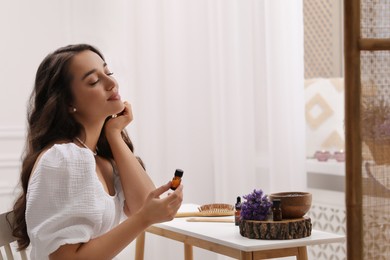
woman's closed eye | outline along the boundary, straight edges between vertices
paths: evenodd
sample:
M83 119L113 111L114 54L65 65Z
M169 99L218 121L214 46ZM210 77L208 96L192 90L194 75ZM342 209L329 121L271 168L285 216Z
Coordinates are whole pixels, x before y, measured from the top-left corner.
M97 79L90 83L88 83L92 86L96 85L100 80L100 78L97 78ZM115 73L111 72L107 72L106 74L107 76L111 76Z

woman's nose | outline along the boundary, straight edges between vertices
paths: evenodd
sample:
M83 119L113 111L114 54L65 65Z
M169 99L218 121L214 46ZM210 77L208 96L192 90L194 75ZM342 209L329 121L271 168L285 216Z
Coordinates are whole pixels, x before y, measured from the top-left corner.
M116 87L117 87L117 83L115 79L109 76L106 76L105 82L105 86L106 90L111 90Z

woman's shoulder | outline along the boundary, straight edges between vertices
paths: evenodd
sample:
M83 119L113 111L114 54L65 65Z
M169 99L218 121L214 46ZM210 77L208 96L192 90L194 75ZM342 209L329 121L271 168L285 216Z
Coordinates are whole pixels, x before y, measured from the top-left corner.
M94 162L92 153L88 150L78 146L72 142L57 142L47 147L41 152L36 161L33 168L30 178L40 169L54 169L63 168L68 169L74 167L87 167L85 166L93 167L93 162Z
M75 163L81 161L88 161L93 158L92 153L88 149L82 148L78 146L72 142L62 142L64 143L59 142L47 147L46 149L42 151L37 160L37 162L41 160L47 161L55 163L65 163L63 162L71 163Z

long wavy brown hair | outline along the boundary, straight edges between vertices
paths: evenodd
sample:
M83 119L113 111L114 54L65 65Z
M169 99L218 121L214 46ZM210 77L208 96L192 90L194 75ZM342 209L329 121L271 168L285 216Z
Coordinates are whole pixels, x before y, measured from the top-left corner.
M30 242L27 232L27 228L25 216L26 206L26 195L30 176L34 165L40 153L48 146L58 141L68 140L71 141L83 131L83 127L69 114L69 106L73 100L70 87L72 76L69 70L69 66L72 58L80 52L88 50L96 53L104 60L103 54L93 46L86 44L78 44L76 45L70 45L60 48L46 56L38 68L36 75L34 88L29 99L27 118L28 122L28 129L25 150L22 156L22 165L20 179L20 183L22 190L20 195L15 202L13 209L14 217L11 224L13 230L13 234L17 239L19 250L27 248ZM113 158L112 152L103 130L97 143L98 151L98 155L108 158ZM125 130L122 133L122 137L132 152L134 149L131 141ZM144 167L143 162L138 158L142 166Z

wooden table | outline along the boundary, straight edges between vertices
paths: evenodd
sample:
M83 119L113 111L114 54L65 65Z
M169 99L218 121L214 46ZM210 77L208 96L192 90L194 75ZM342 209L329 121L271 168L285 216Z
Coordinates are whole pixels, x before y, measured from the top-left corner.
M178 241L184 242L184 260L193 260L193 254L192 247L194 246L237 259L246 260L254 260L274 258L290 256L295 256L299 260L307 260L307 246L312 245L332 243L341 243L345 241L345 236L314 230L313 229L310 237L300 239L284 240L263 240L251 239L241 236L239 232L239 228L232 223L191 222L187 222L185 218L177 218L172 221L153 225L146 230L146 233L150 233ZM145 235L138 237L136 247L136 260L143 260L144 252L144 243Z

